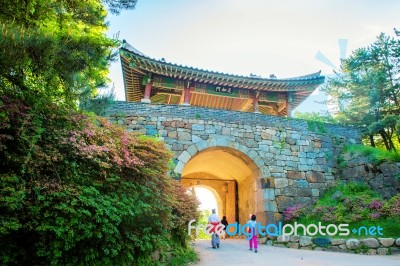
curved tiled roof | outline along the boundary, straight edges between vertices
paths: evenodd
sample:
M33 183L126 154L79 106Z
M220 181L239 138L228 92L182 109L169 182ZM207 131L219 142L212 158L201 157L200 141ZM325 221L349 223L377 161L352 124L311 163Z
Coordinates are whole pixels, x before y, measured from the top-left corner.
M321 71L296 77L286 78L264 78L258 77L237 75L196 68L167 62L163 59L159 60L149 57L135 48L125 41L124 41L120 51L121 60L125 82L126 92L127 90L127 80L133 81L138 85L140 82L137 76L143 76L150 73L153 74L161 75L188 81L192 81L210 84L235 87L241 89L246 89L258 92L291 92L293 96L293 108L297 106L315 90L320 85L324 82L325 77L321 75Z

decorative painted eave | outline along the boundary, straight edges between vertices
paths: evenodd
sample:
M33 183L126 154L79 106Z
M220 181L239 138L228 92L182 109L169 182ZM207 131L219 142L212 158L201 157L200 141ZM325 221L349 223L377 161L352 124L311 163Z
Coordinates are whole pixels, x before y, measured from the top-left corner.
M184 80L191 81L200 82L218 85L229 86L258 91L304 92L304 97L297 97L297 92L295 100L300 102L314 91L320 85L324 82L325 77L321 75L321 71L302 76L281 79L275 78L265 78L244 76L206 70L197 68L180 65L148 57L130 45L125 41L123 46L120 50L120 54L123 68L128 66L129 70L137 73L143 75L150 73L167 76Z

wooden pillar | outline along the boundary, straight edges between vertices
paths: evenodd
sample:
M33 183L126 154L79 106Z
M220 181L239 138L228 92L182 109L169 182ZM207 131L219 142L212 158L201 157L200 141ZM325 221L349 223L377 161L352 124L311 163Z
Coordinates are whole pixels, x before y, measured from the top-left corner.
M184 89L184 101L183 105L190 105L190 101L191 93L190 91L191 83L189 80L186 84L185 88Z
M253 112L256 113L260 113L259 108L259 94L257 91L257 93L253 99Z
M225 214L224 215L226 216L229 223L233 223L236 222L236 182L234 181L227 181L225 185L227 189L225 196L226 196Z
M141 100L142 103L151 103L150 97L151 95L152 85L151 80L152 79L148 78L147 83L145 86L144 98L142 99Z

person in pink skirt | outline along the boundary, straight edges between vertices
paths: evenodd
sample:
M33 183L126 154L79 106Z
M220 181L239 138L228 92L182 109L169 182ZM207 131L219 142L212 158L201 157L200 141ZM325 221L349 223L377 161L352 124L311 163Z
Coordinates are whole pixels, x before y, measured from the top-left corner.
M255 253L257 253L258 245L258 236L256 219L256 215L253 214L251 217L251 221L250 219L247 224L249 226L250 236L249 244L250 248L249 250L252 251L254 246Z

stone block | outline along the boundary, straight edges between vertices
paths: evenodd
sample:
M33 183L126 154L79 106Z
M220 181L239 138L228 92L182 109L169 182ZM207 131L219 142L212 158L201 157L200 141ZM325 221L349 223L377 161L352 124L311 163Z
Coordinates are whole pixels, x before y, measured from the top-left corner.
M172 150L175 151L182 151L183 149L183 145L179 143L173 143L172 146Z
M279 196L276 195L276 200L278 207L279 212L283 212L287 207L292 206L295 204L296 204L296 202L293 197Z
M209 147L215 147L216 145L216 139L212 138L209 138L207 141L208 148Z
M197 147L198 151L200 151L205 149L209 146L207 146L207 142L205 141L200 141L196 143L195 146Z
M368 247L371 248L378 248L380 245L378 240L374 238L369 238L365 239L362 239L361 242L362 243Z
M263 153L268 152L269 152L269 146L268 145L260 144L259 144L258 148L260 152L265 152Z
M398 247L389 247L389 251L391 255L399 255L400 253L400 248Z
M332 245L336 246L340 245L344 245L346 242L346 240L342 239L336 239L335 238L331 239L331 241Z
M290 236L290 241L293 242L299 242L299 236L295 235L291 235L293 236Z
M276 212L278 211L276 202L274 201L264 201L264 207L265 211L270 212Z
M379 169L381 170L384 175L391 175L395 174L400 173L400 167L399 167L394 163L389 163L385 162L379 165Z
M377 251L378 255L387 255L388 253L388 248L378 248Z
M261 184L261 188L263 189L267 189L273 187L273 180L269 178L261 178L260 182Z
M307 152L307 158L314 159L318 157L318 154L314 152Z
M375 249L369 249L367 253L369 255L376 255L377 254L377 250Z
M312 239L313 243L318 246L321 247L325 247L331 244L331 239L326 237L316 237Z
M286 141L287 144L291 145L295 145L296 144L296 140L290 137L286 137L285 141Z
M259 157L257 152L255 150L251 149L248 153L247 156L254 161L257 157ZM227 146L225 145L219 145L218 141L217 144L219 146ZM223 144L223 142L220 143Z
M287 246L290 248L297 249L299 249L299 243L289 242Z
M196 135L192 135L192 143L194 144L198 142L203 140L203 139Z
M205 128L204 124L193 124L192 126L192 130L204 131L205 129Z
M297 195L301 197L310 197L312 196L311 189L307 188L298 188L297 191Z
M276 241L280 243L286 243L290 241L290 236L284 235L286 236L281 235L279 236L278 236Z
M222 130L222 135L231 135L231 129L226 127L223 127Z
M159 130L158 133L161 137L166 137L168 134L167 130Z
M302 178L301 173L302 172L296 171L287 171L287 178L292 179L300 179Z
M272 137L271 134L270 134L266 132L261 132L261 139L271 140Z
M195 155L198 151L195 145L191 145L187 150L187 151L191 156Z
M223 147L228 146L228 142L230 142L225 138L223 138L219 137L221 138L216 138L216 146L221 146Z
M180 174L181 174L183 169L185 165L185 164L180 161L179 161L174 170L175 173Z
M333 252L340 252L340 248L337 246L331 246L326 249Z
M298 166L298 170L301 171L309 171L310 170L310 166L309 165L299 164Z
M191 156L187 151L183 151L178 158L178 160L184 163L187 163L191 157Z
M275 188L282 188L288 186L288 179L286 178L276 178L275 181Z
M297 196L297 188L291 187L286 187L282 188L282 194L286 196L291 197Z
M393 245L395 241L393 238L378 238L379 242L383 245L381 246L388 247L389 247Z
M275 193L273 188L266 188L268 189L263 189L264 200L275 200Z
M169 131L168 133L168 137L171 138L172 138L176 139L177 137L177 132L175 131Z
M306 177L308 182L313 183L321 183L325 181L325 177L323 173L314 171L310 171L306 173Z
M154 136L158 135L158 131L155 126L145 126L146 130L146 135L153 136Z
M311 189L312 196L315 197L319 197L319 196L320 192L319 194L320 190L318 189Z
M295 186L299 188L305 188L309 187L309 183L305 180L303 179L301 180L296 180L295 182Z
M304 247L305 246L311 246L312 244L312 238L307 236L300 236L299 240L300 246Z
M254 139L254 133L250 132L246 132L245 134L244 132L244 138L253 139Z
M360 244L359 240L355 239L348 239L346 242L346 247L350 250L355 250L355 249L359 248Z

